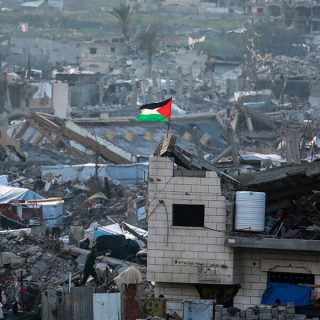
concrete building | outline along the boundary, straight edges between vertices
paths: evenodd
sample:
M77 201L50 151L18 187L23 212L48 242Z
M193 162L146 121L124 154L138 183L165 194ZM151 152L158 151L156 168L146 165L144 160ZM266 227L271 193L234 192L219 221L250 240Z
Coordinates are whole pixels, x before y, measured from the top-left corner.
M316 1L302 1L298 2L294 1L290 6L287 15L289 20L294 22L298 28L300 28L305 31L310 33L319 32L320 30L320 20L319 16L320 12L320 4Z
M283 2L282 2L278 0L264 1L257 0L253 0L248 2L248 8L249 12L251 12L252 16L256 18L256 19L268 17L279 17L284 13L283 10Z
M107 74L113 70L115 62L114 57L123 55L126 49L126 45L123 37L112 37L111 40L107 39L99 41L87 41L80 44L81 53L80 54L80 64L81 68L94 72L99 72L103 74Z
M71 68L67 68L62 72L55 72L55 79L61 82L65 82L69 85L70 97L70 106L81 107L87 105L96 105L99 100L99 88L100 74L95 72L87 71L81 71L77 68Z
M162 10L174 12L197 13L199 12L200 0L165 0L161 1L139 0L132 0L129 2L132 7L134 7L136 3L141 11L156 10Z
M80 49L77 43L60 43L56 41L38 38L35 38L31 41L26 38L11 37L9 45L9 55L7 60L12 66L16 65L25 68L28 62L28 56L30 56L31 67L37 69L41 70L48 76L54 66L60 65L77 64L80 56Z
M283 239L253 236L245 237L241 235L234 236L233 218L234 199L226 200L221 190L221 180L214 171L193 171L179 168L174 163L172 159L163 157L150 157L148 192L148 258L147 279L155 282L156 296L163 294L167 300L167 312L177 311L181 316L183 307L182 303L184 299L215 299L218 304L233 305L242 309L260 304L262 296L270 281L276 280L281 283L285 283L289 277L296 279L301 283L307 283L317 288L320 283L320 256L314 253L319 250L319 240Z
M305 0L302 1L298 0L285 1L277 0L270 0L266 1L256 0L251 0L247 2L247 11L251 13L253 19L258 20L268 18L276 19L280 19L288 25L294 24L298 28L302 30L307 33L314 33L320 31L320 21L319 17L320 9L320 5L317 1Z
M69 105L69 88L68 83L57 82L38 80L40 81L33 81L25 79L14 79L14 74L6 73L7 91L5 105L6 109L8 112L8 118L13 119L28 115L28 113L33 112L40 111L54 114L65 119L67 115L67 109Z

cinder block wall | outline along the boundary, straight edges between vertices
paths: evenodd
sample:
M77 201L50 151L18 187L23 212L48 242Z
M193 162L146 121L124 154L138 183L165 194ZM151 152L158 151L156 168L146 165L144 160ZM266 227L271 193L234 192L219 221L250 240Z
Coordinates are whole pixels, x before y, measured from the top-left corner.
M161 294L165 296L166 302L166 311L171 314L177 312L181 317L183 314L183 300L189 300L193 299L197 300L200 299L199 293L196 289L192 284L172 283L160 283L162 282L156 284L155 289L155 296L157 297Z
M173 176L174 164L169 158L153 157L150 160L149 172L148 213L148 263L147 274L148 280L156 282L156 295L163 294L168 301L167 306L168 312L175 311L182 312L182 300L187 299L198 299L199 295L192 283L232 284L240 283L242 287L234 299L234 305L242 309L259 304L267 285L268 271L279 272L315 274L315 285L320 285L320 256L309 252L296 252L280 250L258 249L234 249L224 246L226 222L225 198L221 195L220 186L220 180L214 172L206 172L205 178ZM205 205L205 228L193 228L172 226L172 204L200 204Z
M320 255L308 252L296 252L280 250L254 249L238 249L236 254L240 270L241 278L240 282L241 288L234 299L234 306L244 309L250 306L259 305L261 302L261 298L267 286L267 281L268 271L277 272L315 274L315 284L320 285ZM318 297L320 293L320 288L317 287Z
M226 222L225 199L221 194L220 181L215 172L207 172L205 177L193 177L173 176L174 165L172 159L161 157L151 157L149 167L148 200L149 205L148 212L148 259L147 276L150 281L169 283L206 283L229 284L237 283L238 278L234 265L233 248L224 247ZM182 227L172 226L172 204L205 205L205 220L204 227Z

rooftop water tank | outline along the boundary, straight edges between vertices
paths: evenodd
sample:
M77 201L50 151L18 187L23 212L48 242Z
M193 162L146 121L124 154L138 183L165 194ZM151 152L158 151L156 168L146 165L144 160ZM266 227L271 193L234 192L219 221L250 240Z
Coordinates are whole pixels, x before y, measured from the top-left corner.
M265 227L265 201L266 197L265 193L261 192L241 191L236 192L236 203L235 226L235 230L249 231L256 232L263 232Z

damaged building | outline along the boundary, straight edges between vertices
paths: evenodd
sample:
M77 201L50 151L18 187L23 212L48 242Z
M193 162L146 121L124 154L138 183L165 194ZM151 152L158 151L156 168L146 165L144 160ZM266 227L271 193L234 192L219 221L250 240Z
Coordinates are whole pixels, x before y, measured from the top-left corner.
M276 296L284 304L295 301L296 311L304 304L311 304L311 292L315 297L319 290L320 272L318 255L320 234L317 215L320 166L316 163L281 167L250 174L231 177L215 168L203 166L195 159L186 162L186 154L179 152L168 152L171 157L155 156L150 158L148 192L148 280L155 282L155 296L162 294L167 300L167 310L183 313L184 301L203 299L213 299L218 305L233 306L242 309L262 304L271 305ZM307 303L301 301L301 292L307 292ZM297 295L290 295L289 290L294 290Z
M320 7L318 1L310 1L306 0L304 1L295 0L291 1L280 1L276 0L270 1L262 1L252 0L247 3L247 10L251 12L252 16L255 20L259 20L267 17L269 18L283 20L289 25L293 23L299 28L309 33L313 33L319 31L319 13Z

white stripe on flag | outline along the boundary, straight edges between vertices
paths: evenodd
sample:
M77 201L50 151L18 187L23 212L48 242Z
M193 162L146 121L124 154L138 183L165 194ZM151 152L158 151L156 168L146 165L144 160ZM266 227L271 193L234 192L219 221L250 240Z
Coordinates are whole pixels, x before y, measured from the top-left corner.
M145 115L158 114L160 113L157 111L159 108L155 109L143 109L141 110L141 114Z

